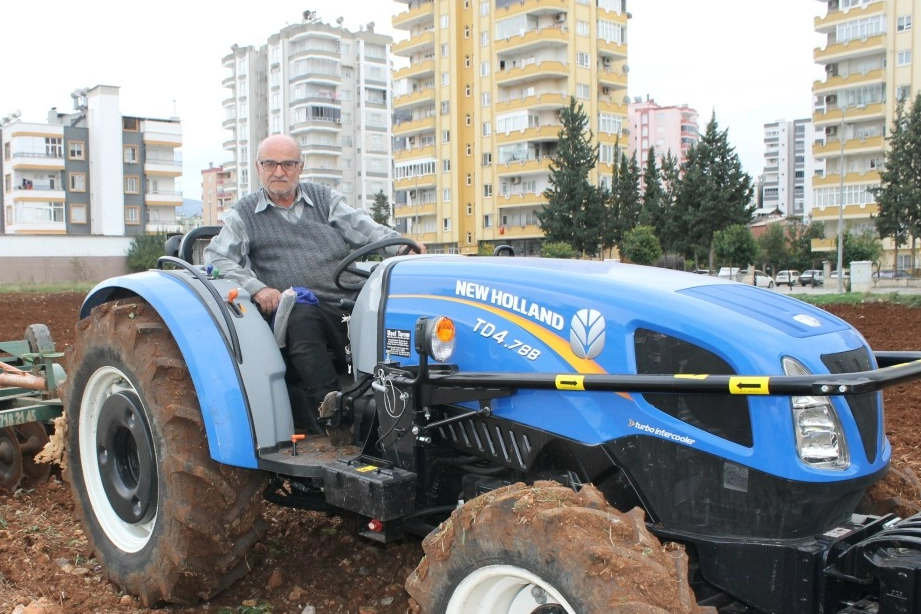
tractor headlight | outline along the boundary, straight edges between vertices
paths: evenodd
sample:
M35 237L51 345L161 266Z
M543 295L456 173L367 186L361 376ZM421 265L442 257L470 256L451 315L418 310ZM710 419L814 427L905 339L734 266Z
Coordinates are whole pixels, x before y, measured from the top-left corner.
M432 318L420 318L416 325L416 349L418 353L426 355L439 362L445 362L450 359L454 352L456 340L456 331L452 319L442 316Z
M825 396L792 396L791 403L797 450L802 461L808 465L816 468L844 470L849 466L849 453L839 419L829 397ZM795 359L784 357L782 362L785 375L807 375L811 372Z

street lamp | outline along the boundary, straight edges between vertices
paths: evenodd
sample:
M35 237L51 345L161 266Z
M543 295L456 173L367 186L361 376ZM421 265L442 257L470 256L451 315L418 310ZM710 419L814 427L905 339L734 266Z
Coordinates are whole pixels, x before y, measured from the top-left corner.
M848 106L844 105L840 107L841 109L841 114L839 134L840 149L839 160L839 199L837 237L837 293L841 294L844 290L843 271L843 224L844 196L844 177L845 173L844 162L845 136L844 129L845 129L844 116Z

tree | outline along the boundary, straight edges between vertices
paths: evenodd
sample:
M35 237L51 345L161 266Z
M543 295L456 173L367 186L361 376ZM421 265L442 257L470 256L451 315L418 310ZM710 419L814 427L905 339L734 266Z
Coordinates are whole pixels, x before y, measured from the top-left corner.
M764 270L770 272L769 269L776 271L788 267L790 259L790 252L785 225L781 223L775 223L767 226L765 232L757 238L757 242L760 256Z
M615 169L612 175L612 181L606 227L607 231L602 238L609 243L608 247L615 245L622 250L626 234L638 225L641 213L641 206L639 190L639 167L635 156L628 160L625 156L620 159L619 167L615 163Z
M664 228L666 213L663 188L656 162L655 148L651 146L647 153L647 162L642 177L643 183L642 204L639 219L640 224L653 227L657 235L660 228Z
M904 100L898 100L891 132L887 138L888 148L885 154L883 169L880 173L880 185L870 189L878 204L878 213L875 222L879 237L892 239L896 249L895 262L898 262L898 248L907 244L911 244L911 262L915 263L915 239L921 235L921 162L917 158L921 153L921 92L919 92L910 111L906 113Z
M651 226L639 225L627 232L624 238L621 253L627 261L637 264L649 265L654 263L662 254L662 250L653 228Z
M578 252L591 256L597 255L599 246L599 230L602 226L604 209L599 190L589 182L589 177L597 162L597 148L592 145L593 134L587 129L588 119L581 103L571 96L569 106L560 110L561 127L558 134L557 155L550 161L549 187L543 193L548 202L536 213L541 227L547 241L567 243Z
M791 260L789 264L790 268L796 268L803 270L815 268L814 265L815 258L812 250L812 239L823 239L825 235L824 223L815 221L809 225L805 226L794 221L789 230L789 241L791 248Z
M675 205L680 184L680 169L677 157L669 151L662 158L659 173L661 180L661 199L662 205L661 216L653 223L665 254L677 249L679 238L683 230L683 225L677 215Z
M758 246L747 224L737 224L714 232L712 243L714 252L721 262L734 266L742 267L755 262L758 252Z
M720 132L714 112L699 143L689 150L687 163L677 196L676 213L680 218L683 229L681 242L686 254L696 257L701 253L711 253L715 233L735 225L747 225L751 222L753 207L752 203L753 189L751 177L742 170L741 162L728 140L728 130Z
M136 235L133 237L126 254L126 266L131 273L144 271L149 269L156 268L158 259L165 254L165 244L167 237L165 233L158 233L154 234L146 234Z
M389 223L390 219L391 211L390 203L388 198L381 189L375 196L374 202L371 207L371 216L376 222L385 226L390 227Z
M576 252L570 245L564 242L543 241L540 252L541 257L571 259L576 257Z
M850 262L857 261L862 261L877 262L882 252L882 247L877 237L872 230L868 229L858 234L848 232L843 235L843 261L846 267Z

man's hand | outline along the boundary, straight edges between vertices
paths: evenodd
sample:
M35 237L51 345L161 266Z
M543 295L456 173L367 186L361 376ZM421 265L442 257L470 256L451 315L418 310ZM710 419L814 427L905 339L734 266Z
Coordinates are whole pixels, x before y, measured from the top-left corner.
M272 313L276 311L280 302L281 292L276 289L269 287L265 287L260 290L252 297L263 313L268 314Z

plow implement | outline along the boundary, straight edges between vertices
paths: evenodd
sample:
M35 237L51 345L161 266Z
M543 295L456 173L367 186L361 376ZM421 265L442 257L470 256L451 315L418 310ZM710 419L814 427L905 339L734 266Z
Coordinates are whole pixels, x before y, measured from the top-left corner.
M27 327L23 340L13 341L0 341L0 489L14 490L24 481L36 482L47 478L51 468L51 463L35 461L35 456L48 444L52 421L62 413L62 405L56 394L57 384L64 380L64 371L57 361L63 354L56 353L49 331L44 325L36 324Z

